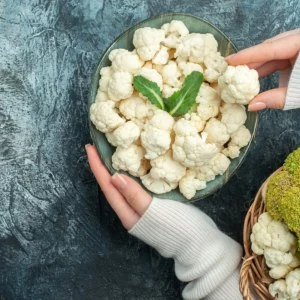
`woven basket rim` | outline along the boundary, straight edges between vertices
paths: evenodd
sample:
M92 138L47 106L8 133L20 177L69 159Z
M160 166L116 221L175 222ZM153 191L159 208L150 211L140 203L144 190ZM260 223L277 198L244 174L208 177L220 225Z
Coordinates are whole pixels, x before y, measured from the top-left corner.
M267 178L260 187L245 217L243 229L243 240L245 255L244 253L243 261L240 272L240 290L244 300L250 300L258 298L264 300L271 300L276 299L269 294L268 287L274 280L269 276L267 267L262 255L256 255L251 249L250 235L251 235L253 225L256 223L259 217L265 210L264 201L268 183L271 177L278 172L282 170L281 166Z

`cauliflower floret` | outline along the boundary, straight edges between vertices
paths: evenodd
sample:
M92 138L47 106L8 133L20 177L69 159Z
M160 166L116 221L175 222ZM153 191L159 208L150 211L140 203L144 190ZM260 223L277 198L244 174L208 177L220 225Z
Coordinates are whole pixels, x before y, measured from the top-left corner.
M177 87L181 86L182 83L181 82L179 79L181 75L181 73L178 68L176 62L172 61L169 61L167 65L164 66L161 73L163 80L164 84L166 84L172 87Z
M161 75L159 74L157 70L148 68L143 68L139 71L138 75L140 75L151 81L156 82L159 87L161 91L163 87L163 79Z
M104 92L99 89L98 88L95 100L95 102L108 101L109 101L109 97L108 97L107 93Z
M131 175L136 176L142 176L146 174L150 167L149 161L145 160L144 157L145 151L142 147L135 144L132 144L125 148L123 147L117 147L115 152L112 157L112 165L114 169L119 170L128 171Z
M185 36L189 34L189 32L187 28L183 22L178 20L173 20L169 23L164 24L161 28L165 31L166 37L163 42L163 44L169 48L176 48L177 44L180 42L180 38Z
M240 154L240 147L236 146L238 145L230 144L229 142L228 147L224 148L222 151L223 154L232 159L237 158Z
M190 169L186 172L185 176L183 176L179 182L179 189L182 194L189 200L193 198L198 190L200 190L206 188L206 181L198 179L194 170Z
M116 72L114 73L113 73L109 81L107 90L109 98L114 101L118 101L122 99L125 99L131 96L134 90L133 87L133 75L127 72Z
M241 66L228 66L226 70L218 79L218 83L221 91L220 95L223 101L229 103L236 103L246 105L259 93L260 88L257 71L253 69L249 69L245 64Z
M300 265L299 259L295 255L297 238L289 231L287 226L283 223L272 219L267 212L262 214L254 225L250 237L252 251L258 255L264 255L265 257L266 263L270 269L269 274L272 278L278 279L284 277L292 268Z
M178 67L181 71L184 76L187 77L191 72L196 71L203 73L203 69L201 65L194 63L183 61L182 61L178 63Z
M164 84L163 87L162 92L162 96L165 98L167 98L173 95L173 93L174 93L180 89L180 87L171 87L170 85Z
M108 88L108 85L111 77L113 73L113 71L111 67L103 67L102 69L101 67L100 74L99 87L100 91L105 92L107 92Z
M203 74L204 75L204 79L210 83L217 82L218 79L220 75L224 73L227 67L227 64L224 57L222 56L221 56L220 52L213 52L211 53L210 53L204 57L204 64L206 68Z
M245 108L243 105L237 104L224 103L224 105L222 105L220 109L222 114L221 118L221 122L225 124L227 128L228 133L231 135L239 129L245 122L247 118L247 114L246 113Z
M169 34L173 34L179 37L181 37L185 36L189 34L189 30L188 29L182 21L178 20L173 20L169 23L166 23L162 25L161 30L162 28L165 32L166 36Z
M287 292L287 288L286 281L282 279L280 280L278 280L273 283L272 282L269 286L269 290L270 294L274 297L277 296L277 299L280 300L286 300L290 299L288 294Z
M152 60L153 64L160 65L165 65L168 61L169 57L168 48L163 46L162 45L160 49L157 53Z
M190 116L189 121L190 119L191 124L196 128L198 132L201 132L203 130L205 123L205 121L201 119L201 117L196 113L191 113Z
M145 157L148 159L153 159L167 152L170 147L171 141L171 132L174 121L173 117L166 112L161 110L156 110L152 118L148 121L144 127L144 129L141 134L141 142L146 151Z
M214 88L210 87L207 83L203 83L200 88L199 92L196 99L196 102L199 103L197 110L198 115L205 121L209 119L217 116L219 112L221 101L217 92Z
M142 67L144 63L135 52L131 52L125 49L115 49L110 52L109 57L112 63L112 69L115 71L121 71L128 72L134 74Z
M163 155L156 158L150 161L150 163L152 167L150 171L150 174L153 179L161 179L169 183L178 183L181 178L185 175L186 169L186 168L179 163L177 161L173 160L171 151L168 151Z
M222 122L215 118L211 118L206 124L206 125L203 131L207 133L207 142L210 143L214 143L220 145L224 145L230 138L230 136L227 131L227 128Z
M243 125L240 128L231 135L231 139L227 147L222 150L222 154L223 153L227 156L233 159L239 156L240 154L240 149L248 144L251 138L251 134L249 130Z
M217 153L209 162L209 163L197 168L197 177L199 180L210 181L215 179L215 176L219 175L223 175L228 168L230 164L230 160L223 154L221 153Z
M249 142L251 138L251 134L249 130L243 125L235 132L234 132L232 136L231 135L231 139L230 143L239 147L240 148L245 147Z
M297 269L290 271L287 275L285 279L281 279L274 282L269 285L269 290L270 294L274 297L278 296L277 297L276 299L281 300L296 300L300 299L300 268L297 268Z
M93 123L100 132L106 133L111 131L125 123L125 119L121 117L120 117L115 108L115 103L112 101L100 101L102 102L97 102L92 104L90 108L90 118Z
M142 60L147 61L152 59L159 50L160 48L160 43L164 40L165 36L165 34L164 30L153 28L147 27L143 27L145 28L140 28L135 31L133 38L133 44L136 49L138 54Z
M107 133L106 136L110 144L111 144L116 147L118 146L123 147L127 147L138 139L140 135L140 129L138 125L137 125L132 121L128 121L110 133Z
M198 167L204 164L209 162L219 151L218 147L214 144L210 144L206 142L207 135L204 133L200 136L197 131L197 129L193 126L191 122L182 118L177 121L174 126L175 136L175 141L172 146L173 152L173 158L177 161L183 165L187 167Z
M165 181L161 179L155 179L151 177L150 172L149 174L142 176L141 179L144 186L150 191L154 193L159 194L167 193L177 188L178 184L177 182L170 183Z
M205 34L195 33L191 33L182 38L176 47L175 57L180 57L185 60L189 60L190 62L199 63L204 63L204 57L209 54L217 52L218 44L213 35L209 33Z
M153 115L153 113L156 109L157 108L153 105L147 100L145 100L138 96L134 94L132 96L128 98L121 101L120 102L119 109L121 114L128 120L133 120L137 119L141 120Z
M300 268L298 268L290 272L289 273L286 277L287 292L291 299L294 300L300 299Z

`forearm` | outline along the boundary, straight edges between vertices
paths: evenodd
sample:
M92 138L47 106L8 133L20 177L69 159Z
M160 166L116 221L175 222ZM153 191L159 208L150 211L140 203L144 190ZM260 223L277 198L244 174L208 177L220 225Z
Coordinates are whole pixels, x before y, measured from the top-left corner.
M153 247L164 257L172 257L175 262L175 272L178 279L184 282L189 282L183 292L183 299L231 299L233 300L242 298L238 290L239 268L242 254L242 250L240 245L220 231L209 217L193 206L176 202L169 200L163 200L154 198L151 205L140 220L129 232Z

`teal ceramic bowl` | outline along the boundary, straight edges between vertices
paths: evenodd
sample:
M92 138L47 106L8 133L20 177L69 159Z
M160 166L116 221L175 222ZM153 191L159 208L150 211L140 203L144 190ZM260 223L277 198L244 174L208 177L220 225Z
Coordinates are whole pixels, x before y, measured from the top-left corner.
M135 30L141 27L151 27L160 28L163 24L175 19L183 21L191 33L210 33L214 35L219 45L219 50L223 56L226 56L236 52L236 48L225 34L211 24L197 17L190 15L178 13L170 13L148 19L132 27L120 35L106 50L101 57L93 76L88 102L88 109L95 100L100 76L100 69L111 64L108 58L109 53L114 49L120 48L124 48L129 50L133 49L132 41ZM197 192L194 198L190 200L187 200L177 189L167 193L158 195L148 192L154 196L157 196L161 198L165 198L185 202L187 201L191 202L199 200L211 195L220 189L237 170L245 158L255 134L258 120L258 114L248 112L245 126L250 130L252 137L248 145L242 149L239 158L233 159L227 171L222 176L218 176L212 181L208 182L206 188ZM111 157L115 150L115 148L108 143L104 134L98 131L93 124L89 120L91 138L96 146L100 156L105 165L111 174L115 173L116 171L112 166ZM140 183L140 179L132 177Z

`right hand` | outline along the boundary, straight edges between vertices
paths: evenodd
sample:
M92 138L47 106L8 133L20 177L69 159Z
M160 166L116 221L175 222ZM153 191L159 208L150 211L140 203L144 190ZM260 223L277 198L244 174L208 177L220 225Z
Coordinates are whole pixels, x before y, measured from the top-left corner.
M256 69L260 77L263 77L271 74L276 71L282 71L293 67L300 50L300 28L282 33L259 44L254 46L240 51L235 54L228 56L226 59L229 65L242 65L247 64L249 68ZM256 111L268 108L283 109L285 102L287 87L283 87L277 88L263 92L258 95L249 103L248 108L251 111Z

